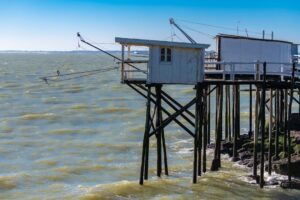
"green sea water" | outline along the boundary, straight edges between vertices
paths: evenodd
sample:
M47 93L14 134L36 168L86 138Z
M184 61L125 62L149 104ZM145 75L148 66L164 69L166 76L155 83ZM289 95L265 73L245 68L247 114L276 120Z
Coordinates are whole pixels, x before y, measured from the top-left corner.
M104 55L93 53L0 53L0 199L82 199L86 200L99 199L300 199L300 192L293 190L284 190L276 186L268 187L261 189L245 177L252 173L250 169L243 168L233 163L225 155L220 172L209 172L198 178L198 184L192 184L192 158L193 139L175 124L171 124L165 129L170 176L156 177L156 154L154 137L150 142L150 160L149 179L142 187L138 183L145 115L145 100L126 85L120 84L120 71L112 71L69 81L46 84L38 78L47 75L54 75L58 69L62 73L70 73L78 71L98 69L105 66L114 65L114 61ZM168 86L164 89L182 103L187 102L195 95L192 87L182 86ZM241 123L242 133L248 133L248 97L246 92L241 94ZM208 170L213 152L208 151ZM212 113L212 129L214 129L214 113ZM278 176L274 175L266 178L273 178Z

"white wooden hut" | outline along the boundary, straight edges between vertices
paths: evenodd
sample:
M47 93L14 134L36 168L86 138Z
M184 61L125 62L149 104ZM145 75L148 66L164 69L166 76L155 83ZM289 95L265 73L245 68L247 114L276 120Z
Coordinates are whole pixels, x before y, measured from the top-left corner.
M278 40L266 39L255 38L239 36L221 34L216 36L218 57L218 61L223 62L242 63L240 64L235 64L233 69L237 72L241 74L254 74L256 70L253 64L241 64L244 63L248 63L260 61L261 62L267 62L274 64L267 64L267 75L279 75L290 70L290 66L286 67L284 63L291 63L293 60L293 56L298 52L297 46L291 42ZM226 72L232 70L232 66L227 65L224 67Z
M123 53L123 65L122 72L123 76L122 81L127 81L134 80L134 76L129 73L133 73L137 70L133 70L132 66L128 65L129 61L124 60L124 47L139 46L144 46L149 48L149 59L147 65L147 75L146 82L149 84L195 84L203 81L204 75L204 60L205 48L209 48L209 44L197 44L178 42L139 39L119 38L118 37L114 40L122 45ZM129 62L133 65L134 65L134 62Z

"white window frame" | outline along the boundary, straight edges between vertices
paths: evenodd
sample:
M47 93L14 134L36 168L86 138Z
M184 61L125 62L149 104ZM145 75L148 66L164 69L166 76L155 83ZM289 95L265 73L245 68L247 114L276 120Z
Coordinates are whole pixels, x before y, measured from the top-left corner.
M160 47L160 53L159 51L160 55L160 62L165 63L172 63L172 49L168 47ZM168 50L170 50L170 61L167 61L168 55ZM162 58L162 49L164 49L164 51L163 60Z

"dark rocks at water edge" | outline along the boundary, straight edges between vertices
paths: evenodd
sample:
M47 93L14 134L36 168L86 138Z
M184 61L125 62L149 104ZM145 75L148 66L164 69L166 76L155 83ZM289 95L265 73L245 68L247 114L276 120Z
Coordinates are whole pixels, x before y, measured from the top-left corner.
M253 138L251 138L247 135L241 135L237 142L237 149L238 157L231 160L241 165L244 165L248 167L253 167L253 148L254 144L253 142ZM292 140L292 146L291 169L291 175L294 177L300 177L300 132L291 132ZM288 175L288 171L287 152L280 152L278 157L272 156L272 170L279 174L284 175ZM232 158L233 147L233 143L228 141L222 141L221 146L221 154L227 154ZM261 153L260 152L261 146L258 141L257 148L258 146L257 163L260 164ZM266 162L268 159L268 145L265 145L265 152L264 156ZM207 148L214 148L215 146L214 144L210 144ZM272 155L274 155L274 151L275 147L272 145ZM279 149L282 149L282 146L279 142ZM266 171L268 168L267 161L266 164ZM269 144L267 140L265 144Z
M282 159L275 161L272 163L272 167L276 173L284 175L288 175L288 160L289 159L286 158ZM300 177L300 155L296 155L291 157L291 166L290 164L291 172L292 176L299 177Z

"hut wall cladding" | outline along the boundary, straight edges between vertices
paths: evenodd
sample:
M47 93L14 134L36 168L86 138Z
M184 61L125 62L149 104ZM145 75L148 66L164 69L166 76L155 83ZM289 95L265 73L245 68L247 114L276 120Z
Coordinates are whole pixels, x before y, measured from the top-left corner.
M202 49L178 48L170 47L172 54L171 62L160 62L160 52L161 46L152 46L150 49L150 55L148 64L149 68L148 83L175 84L195 84L203 81L204 73L204 54Z
M235 38L224 37L220 36L220 55L221 61L228 62L254 62L259 61L263 62L286 63L292 63L292 43L281 41L252 39L235 37ZM289 70L286 68L281 69L282 65L276 64L268 64L267 74L272 72L276 73L283 71L283 72ZM245 65L236 65L235 68L236 71L247 72L255 72L255 68L253 64ZM226 66L226 70L230 71L230 66Z

